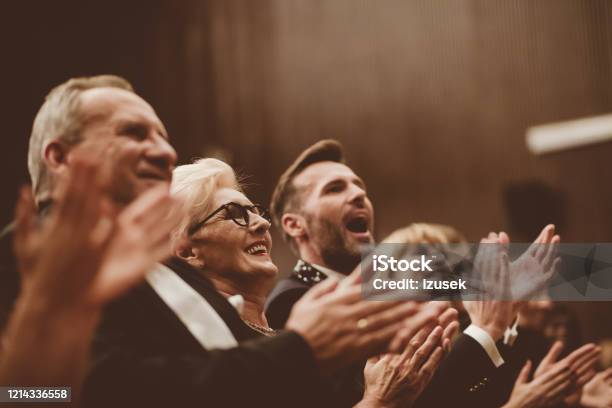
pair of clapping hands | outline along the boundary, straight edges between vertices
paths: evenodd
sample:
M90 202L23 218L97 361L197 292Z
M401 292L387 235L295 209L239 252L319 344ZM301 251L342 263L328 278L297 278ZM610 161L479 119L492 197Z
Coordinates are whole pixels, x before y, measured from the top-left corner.
M359 268L340 283L331 277L309 291L294 307L285 328L299 332L311 346L318 361L322 362L324 371L333 371L352 362L370 357L364 370L365 386L364 397L357 406L378 407L407 406L414 402L430 381L444 356L450 349L451 341L459 327L456 310L449 307L448 302L384 301L364 300L361 285L361 273Z
M501 300L530 300L534 295L538 295L546 286L559 267L560 259L557 255L560 238L555 232L555 226L551 224L546 226L535 240L522 255L512 262L509 262L508 253L511 238L504 232L497 233L491 232L487 237L482 239L474 261L475 269L480 272L484 289L491 298Z
M378 367L396 355L401 358L402 364L410 360L414 369L421 370L421 379L431 376L443 354L442 348L449 349L450 339L458 326L456 319L457 312L446 302L387 301L373 301L364 299L361 286L362 275L359 267L351 275L341 281L331 277L311 289L293 307L285 328L299 333L309 344L323 372L329 373L348 366L352 363L372 357L366 368L366 375L377 376ZM392 353L387 357L379 358L380 353Z
M170 255L170 232L180 218L179 203L169 196L168 185L150 189L126 206L118 206L110 197L107 185L111 172L103 171L109 162L106 155L83 153L71 155L70 171L55 186L52 206L44 218L39 217L30 188L24 187L17 202L14 247L18 269L21 276L21 290L3 337L2 358L0 362L0 383L19 385L48 385L67 384L72 386L73 401L77 401L83 374L86 369L89 346L103 305L142 280L152 266Z
M554 234L554 225L547 225L526 252L513 262L509 262L507 251L510 239L503 231L499 234L493 233L483 239L474 263L481 276L484 290L479 293L476 299L464 303L473 323L489 333L496 342L516 317L521 302L512 299L525 299L534 294L534 289L542 290L559 266L559 260L556 256L557 248L560 238ZM450 342L459 327L456 321L457 312L453 309L449 309L438 317L437 324L422 328L413 337L405 349L395 354L386 354L369 359L364 372L366 387L362 404L370 406L410 406L417 398L428 384L444 356L450 349Z
M606 382L606 378L612 379L612 371L596 374L595 366L600 356L601 349L594 344L590 343L579 348L559 361L559 356L563 349L563 344L557 340L536 369L531 380L532 362L528 361L519 373L509 400L502 408L533 408L555 406L563 401L566 406L576 406L583 398L584 406L607 406L597 404L603 398L607 395L601 395L593 388L598 387L607 388L608 392L612 390L612 381ZM612 402L612 398L608 394L607 399L608 406ZM583 397L583 387L587 391ZM595 405L589 404L594 401Z
M550 280L558 269L561 260L557 255L560 238L555 232L555 225L547 225L535 240L522 255L512 262L509 261L508 248L510 241L506 233L490 233L487 237L482 239L477 253L474 259L474 268L480 278L481 290L468 300L463 302L473 324L486 331L494 341L499 340L509 326L515 319L523 301L527 301L535 297L542 296Z
M101 170L101 160L92 155L82 154L73 156L71 171L56 189L53 205L48 215L43 220L38 220L31 190L25 186L21 191L16 210L15 252L23 283L23 292L34 292L52 308L97 308L143 279L144 275L155 263L168 257L171 253L169 232L179 221L181 216L177 199L170 197L167 185L153 188L143 194L125 208L117 208L105 192L105 181Z

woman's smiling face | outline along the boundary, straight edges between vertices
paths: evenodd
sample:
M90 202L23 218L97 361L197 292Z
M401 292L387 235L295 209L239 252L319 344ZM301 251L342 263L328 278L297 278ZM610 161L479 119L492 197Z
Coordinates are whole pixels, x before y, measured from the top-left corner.
M271 225L269 221L255 212L249 211L249 226L240 226L231 218L241 215L237 208L221 210L191 235L191 246L194 258L191 263L214 275L242 280L251 278L260 279L265 276L275 280L278 270L276 266L272 261L271 256L272 239L269 230ZM248 207L254 204L242 193L232 188L223 187L215 190L212 197L212 212L224 205L230 203L235 203Z

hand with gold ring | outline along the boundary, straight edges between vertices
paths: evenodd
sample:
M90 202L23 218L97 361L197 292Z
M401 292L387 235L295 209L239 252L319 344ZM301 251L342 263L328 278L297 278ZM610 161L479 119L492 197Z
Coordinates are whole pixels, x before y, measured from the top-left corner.
M412 405L430 382L445 353L443 346L443 328L439 326L433 327L429 326L420 330L410 341L408 345L401 354L386 354L370 358L367 362L364 370L365 388L363 400L356 406L384 408L407 407Z

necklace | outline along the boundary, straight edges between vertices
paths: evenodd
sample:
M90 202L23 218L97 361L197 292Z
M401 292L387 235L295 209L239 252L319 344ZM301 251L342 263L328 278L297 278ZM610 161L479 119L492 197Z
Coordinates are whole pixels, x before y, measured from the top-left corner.
M245 324L254 330L264 335L269 337L277 335L276 334L276 330L256 324L244 319L242 319Z

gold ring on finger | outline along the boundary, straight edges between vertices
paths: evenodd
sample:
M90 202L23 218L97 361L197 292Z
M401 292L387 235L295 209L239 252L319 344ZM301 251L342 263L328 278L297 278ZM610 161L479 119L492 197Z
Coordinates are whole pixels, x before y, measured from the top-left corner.
M360 329L364 329L368 326L369 322L368 322L367 318L362 318L357 321L357 327Z

